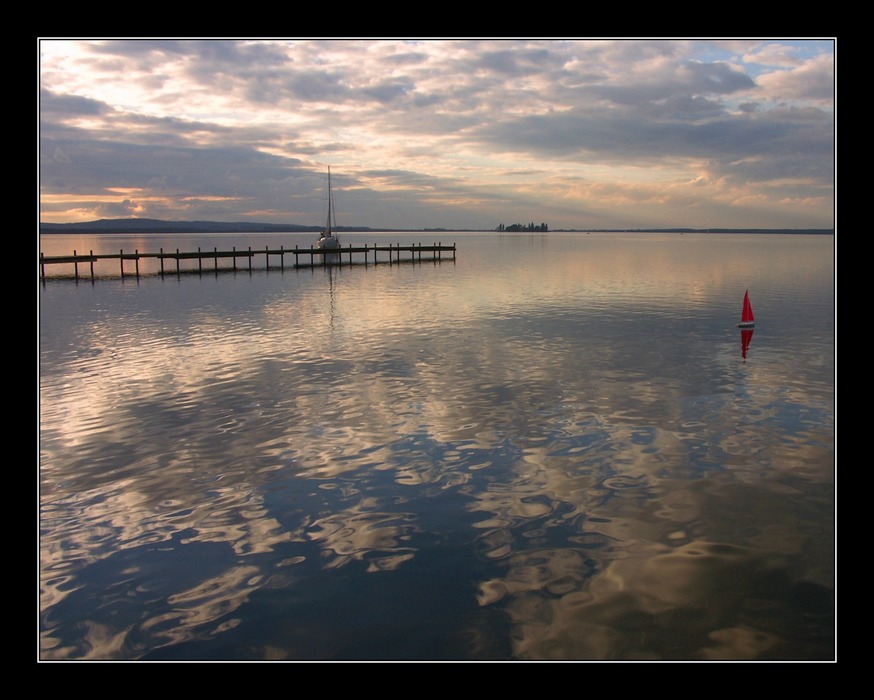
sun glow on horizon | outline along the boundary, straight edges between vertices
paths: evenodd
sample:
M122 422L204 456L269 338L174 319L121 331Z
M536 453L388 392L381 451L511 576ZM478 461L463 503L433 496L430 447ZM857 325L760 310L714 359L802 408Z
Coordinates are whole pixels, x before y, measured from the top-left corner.
M831 228L834 224L834 43L828 41L744 40L424 40L142 40L43 40L40 45L40 213L44 221L81 220L83 216L141 216L145 218L238 220L253 211L271 216L269 223L288 223L289 202L321 202L325 163L337 166L338 188L356 208L345 216L353 226L483 228L517 217L549 222L552 228L653 227Z

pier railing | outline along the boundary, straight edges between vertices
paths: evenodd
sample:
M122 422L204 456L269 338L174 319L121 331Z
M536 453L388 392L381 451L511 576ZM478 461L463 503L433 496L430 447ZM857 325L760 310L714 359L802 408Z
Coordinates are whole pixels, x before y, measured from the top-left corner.
M271 257L278 260L278 267L284 270L286 256L294 256L293 268L336 265L351 264L392 264L404 262L441 261L444 255L454 261L456 256L456 246L435 243L430 245L417 244L403 245L399 244L373 245L339 247L335 249L299 248L272 248L239 250L219 251L216 247L211 251L200 250L185 252L165 252L163 248L157 253L127 252L95 254L91 251L87 254L81 254L74 250L72 255L47 256L40 252L40 278L46 281L46 266L62 264L73 265L74 276L77 280L87 275L80 275L80 266L88 266L88 278L96 279L94 263L101 260L118 260L121 277L130 276L140 277L140 260L157 259L160 263L160 276L181 273L181 262L185 260L197 260L198 270L187 270L201 273L210 270L219 272L219 259L229 259L231 263L230 269L236 272L238 259L243 260L243 267L253 270L253 258L264 256L266 269L270 268ZM130 263L135 267L131 272Z

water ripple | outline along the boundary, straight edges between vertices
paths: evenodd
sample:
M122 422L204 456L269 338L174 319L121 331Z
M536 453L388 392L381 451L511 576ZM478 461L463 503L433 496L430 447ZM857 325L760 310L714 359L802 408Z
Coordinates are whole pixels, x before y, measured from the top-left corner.
M811 659L828 657L831 647L834 544L834 358L831 277L820 272L827 249L804 237L757 237L757 256L769 274L752 278L739 239L559 235L525 237L470 234L469 246L452 265L386 266L102 281L96 285L46 284L40 299L40 654L43 659L334 658L437 656L533 659ZM738 286L755 288L762 321L744 359L735 325ZM790 258L807 270L801 281Z

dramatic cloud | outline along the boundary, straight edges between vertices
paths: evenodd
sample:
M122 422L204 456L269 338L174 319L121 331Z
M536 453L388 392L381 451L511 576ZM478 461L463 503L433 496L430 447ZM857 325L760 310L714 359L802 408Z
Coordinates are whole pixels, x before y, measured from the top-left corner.
M316 225L322 218L326 166L332 167L340 224L385 228L492 229L500 223L536 220L558 228L722 227L827 228L834 226L835 48L833 40L774 41L576 40L286 40L129 40L117 41L40 39L40 218L47 223L134 216L151 218L250 221Z

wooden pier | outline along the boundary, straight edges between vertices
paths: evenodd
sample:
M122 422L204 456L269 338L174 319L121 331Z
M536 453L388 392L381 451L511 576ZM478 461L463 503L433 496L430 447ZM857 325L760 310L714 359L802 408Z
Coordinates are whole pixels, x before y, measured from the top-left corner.
M219 271L219 259L230 259L231 265L230 270L237 271L237 260L241 259L245 268L252 272L254 258L264 255L265 269L269 269L271 257L279 259L279 268L285 270L285 256L294 256L293 268L365 264L392 264L404 262L442 261L444 253L454 261L456 256L456 246L436 243L429 245L416 244L406 245L397 244L379 245L350 246L327 250L317 249L313 247L287 249L283 247L258 249L219 251L215 248L211 251L182 252L178 249L174 252L143 253L137 251L125 253L122 248L119 253L81 254L74 250L72 255L62 256L46 256L40 252L40 274L42 281L46 280L46 265L73 264L75 280L81 279L80 266L88 265L90 279L95 280L94 263L100 260L118 260L121 277L129 276L140 277L140 260L155 259L160 261L160 276L167 274L181 274L181 260L198 260L198 269L189 272ZM124 266L126 261L134 265L134 272ZM167 270L167 261L172 269Z

